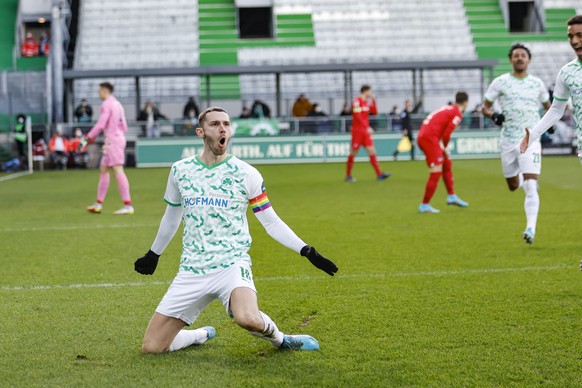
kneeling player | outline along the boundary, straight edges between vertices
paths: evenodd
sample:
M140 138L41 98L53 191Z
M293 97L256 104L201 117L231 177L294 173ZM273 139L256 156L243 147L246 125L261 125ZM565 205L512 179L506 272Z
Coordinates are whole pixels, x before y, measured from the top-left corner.
M430 201L436 190L439 181L442 176L448 192L447 201L447 205L455 205L461 207L466 207L470 204L460 199L455 193L454 188L454 180L452 170L452 163L449 157L447 149L451 134L461 121L463 113L466 109L468 104L468 95L464 92L458 92L455 97L455 104L445 106L433 112L425 118L419 132L417 140L419 146L425 154L430 173L426 186L423 201L419 207L419 212L424 213L437 213L441 212L430 205Z
M286 335L281 332L271 318L259 310L248 251L252 243L246 217L248 204L270 236L285 246L306 257L313 265L333 276L338 269L335 264L321 255L313 248L303 242L277 215L270 204L261 175L255 168L226 152L231 135L230 116L221 108L213 107L205 110L199 117L198 136L205 140L202 154L176 162L171 168L164 200L168 205L151 250L135 262L135 271L148 275L154 272L160 256L175 234L182 219L184 223L183 246L179 272L154 313L144 336L142 351L146 353L159 353L178 350L196 344L201 344L217 335L215 329L210 326L194 330L183 330L184 326L192 324L207 305L215 299L219 299L235 322L255 336L270 341L277 349L318 350L320 345L313 337L306 335Z

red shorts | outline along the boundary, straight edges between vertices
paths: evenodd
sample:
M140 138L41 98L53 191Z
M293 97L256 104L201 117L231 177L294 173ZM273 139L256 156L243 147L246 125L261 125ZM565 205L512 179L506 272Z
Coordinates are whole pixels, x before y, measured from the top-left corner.
M438 140L430 138L418 137L417 142L419 146L424 153L426 158L426 162L429 167L437 166L443 164L444 160L444 153L440 145Z
M362 146L366 147L370 147L375 146L370 133L366 130L356 130L352 129L352 133L351 148L355 150L359 149Z

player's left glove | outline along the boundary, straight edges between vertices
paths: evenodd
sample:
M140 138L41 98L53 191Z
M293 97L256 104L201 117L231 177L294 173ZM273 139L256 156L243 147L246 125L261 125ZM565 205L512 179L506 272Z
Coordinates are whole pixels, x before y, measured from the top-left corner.
M80 141L78 146L78 150L76 151L81 151L86 147L89 142L89 137L85 136L83 136Z
M135 261L134 266L135 271L141 274L147 275L151 275L154 273L157 266L160 255L157 254L150 250L143 256Z
M307 245L302 248L300 253L310 261L314 266L332 276L338 271L338 267L330 260L323 256L313 247Z
M497 113L493 113L492 117L491 115L491 119L497 126L501 126L505 120L505 116L502 114Z

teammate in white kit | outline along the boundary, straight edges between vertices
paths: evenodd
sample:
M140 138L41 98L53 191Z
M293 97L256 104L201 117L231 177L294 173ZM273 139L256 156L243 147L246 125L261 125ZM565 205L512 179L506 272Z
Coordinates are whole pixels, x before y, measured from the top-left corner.
M215 299L219 299L235 322L255 336L270 341L276 348L302 350L319 350L319 344L313 337L306 335L286 335L281 332L271 318L259 310L248 251L252 241L247 223L246 212L249 205L270 236L283 245L306 257L315 266L332 276L338 269L335 264L321 255L313 248L303 242L277 215L270 204L262 177L256 169L226 152L232 132L229 116L222 108L210 107L200 114L197 135L205 140L202 154L176 162L171 168L164 200L168 204L153 245L146 255L135 261L135 271L150 276L155 270L159 257L172 239L183 219L184 225L182 254L178 273L156 310L145 333L142 349L143 353L159 353L178 350L196 344L201 344L217 335L215 329L209 326L194 330L183 330L184 326L192 324L207 305Z
M526 128L526 134L521 143L521 152L527 153L543 133L558 122L563 115L569 99L572 99L573 114L576 124L577 135L579 152L578 155L582 164L582 15L576 15L568 20L567 25L567 35L571 46L574 50L577 58L572 61L561 68L556 80L553 97L554 97L551 107L541 120L534 126Z
M523 187L525 194L524 206L527 223L526 228L522 235L525 242L529 244L534 243L540 201L538 191L538 181L541 171L541 146L539 139L525 154L520 154L519 144L524 134L524 128L534 125L540 118L540 102L546 110L550 107L548 90L540 79L528 74L527 70L531 59L530 49L520 44L514 44L509 51L509 60L513 67L513 72L504 74L493 80L484 97L482 113L493 120L495 124L501 126L501 157L503 173L511 192ZM502 113L493 112L493 103L498 100Z

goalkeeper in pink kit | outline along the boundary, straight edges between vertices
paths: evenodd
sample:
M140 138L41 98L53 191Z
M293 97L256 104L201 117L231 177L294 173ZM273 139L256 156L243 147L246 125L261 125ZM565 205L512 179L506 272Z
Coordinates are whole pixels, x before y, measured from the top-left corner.
M110 184L110 177L109 170L112 169L118 184L120 194L125 206L113 213L117 215L125 215L134 213L134 209L131 202L129 183L123 167L125 162L125 154L126 140L125 135L128 129L123 106L113 95L114 88L112 84L108 82L100 83L99 96L103 102L100 109L100 116L98 121L83 140L81 146L85 147L87 143L92 141L103 131L105 138L105 143L103 149L103 153L100 165L100 177L98 187L96 203L86 209L91 213L101 213L103 204Z

